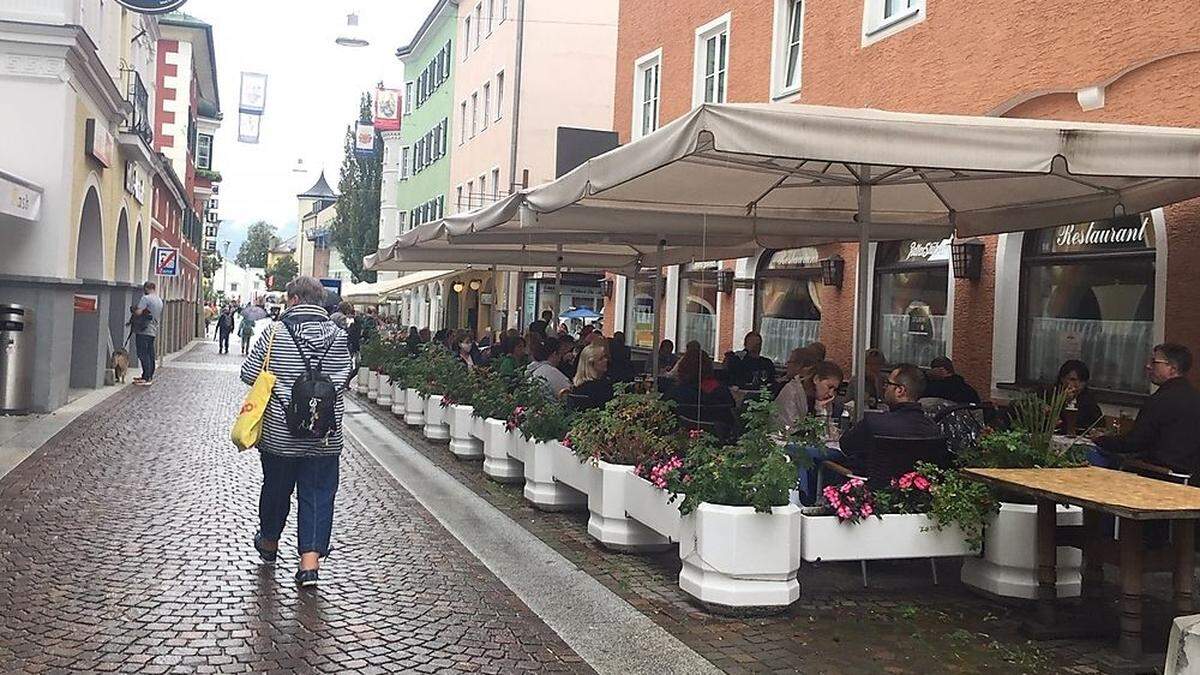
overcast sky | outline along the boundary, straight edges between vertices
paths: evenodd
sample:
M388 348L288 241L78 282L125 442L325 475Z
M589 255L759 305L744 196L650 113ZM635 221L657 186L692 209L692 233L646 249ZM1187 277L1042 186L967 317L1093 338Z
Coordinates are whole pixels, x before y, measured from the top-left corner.
M228 239L230 259L234 257L249 224L261 219L277 226L284 237L296 233L297 203L295 195L311 187L323 166L330 184L336 190L346 128L357 116L360 93L382 80L388 87L403 88L403 69L393 52L411 38L437 0L333 0L329 2L297 2L293 0L189 0L181 10L213 25L220 99L224 120L214 148L214 169L221 172L219 248ZM238 92L242 71L267 73L266 111L262 121L260 142L256 145L237 142ZM357 9L361 26L372 45L364 48L346 48L334 44L334 38L344 29L347 11ZM303 159L306 173L293 172L298 159Z

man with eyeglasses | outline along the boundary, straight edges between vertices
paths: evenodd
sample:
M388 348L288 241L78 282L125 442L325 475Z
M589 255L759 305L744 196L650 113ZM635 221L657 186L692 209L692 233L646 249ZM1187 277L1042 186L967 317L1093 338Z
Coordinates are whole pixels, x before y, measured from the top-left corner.
M883 397L888 406L888 411L880 413L869 413L840 439L840 448L846 456L850 470L861 471L864 467L867 454L874 450L876 436L912 439L937 437L941 435L939 427L925 415L918 401L924 393L926 382L925 376L919 368L911 364L902 364L895 367L882 382Z
M1161 465L1182 473L1195 474L1200 468L1200 394L1185 377L1192 364L1192 354L1186 346L1173 343L1165 343L1156 346L1146 364L1146 372L1151 382L1159 388L1148 398L1138 414L1131 431L1123 436L1102 435L1095 439L1100 451L1098 457L1093 455L1093 463L1114 468L1119 467L1123 457L1136 455L1151 463Z

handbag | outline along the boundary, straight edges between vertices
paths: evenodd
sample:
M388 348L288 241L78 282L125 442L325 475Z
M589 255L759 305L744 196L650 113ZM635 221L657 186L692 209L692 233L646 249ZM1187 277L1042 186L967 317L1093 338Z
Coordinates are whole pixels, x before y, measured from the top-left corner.
M269 371L269 361L275 335L278 329L276 326L271 332L262 368L245 398L231 432L231 440L239 450L245 450L257 445L261 436L263 416L277 379L276 375Z

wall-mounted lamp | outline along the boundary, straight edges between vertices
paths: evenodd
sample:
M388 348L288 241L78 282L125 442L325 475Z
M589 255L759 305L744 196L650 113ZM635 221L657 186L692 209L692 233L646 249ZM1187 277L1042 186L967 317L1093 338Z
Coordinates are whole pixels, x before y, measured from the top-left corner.
M822 280L823 285L841 288L843 280L845 268L845 261L839 254L835 254L828 258L820 260Z
M614 289L614 283L612 279L606 278L599 281L599 286L602 296L608 298L612 297Z
M734 271L727 269L722 269L717 272L716 279L716 283L717 291L721 293L730 293L733 291Z
M472 279L469 283L469 288L473 291L479 291L482 286L481 280L476 279Z
M954 277L958 279L978 280L981 276L984 247L983 242L975 237L971 239L960 241L956 240L951 245L952 266Z
M457 281L453 283L452 288L455 293L461 293L464 289L464 285L461 281Z

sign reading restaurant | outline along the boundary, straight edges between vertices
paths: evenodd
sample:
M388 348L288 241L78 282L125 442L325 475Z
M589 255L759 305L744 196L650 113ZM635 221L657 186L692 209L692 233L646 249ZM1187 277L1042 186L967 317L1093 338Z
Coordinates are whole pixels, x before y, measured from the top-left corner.
M137 13L150 14L156 14L167 13L175 10L182 6L188 0L116 0L119 4Z
M1084 224L1073 224L1059 227L1056 234L1055 246L1059 248L1103 245L1126 244L1142 245L1146 240L1146 228L1150 221L1150 214L1145 214L1135 220L1129 219L1119 219L1111 221L1095 221Z

